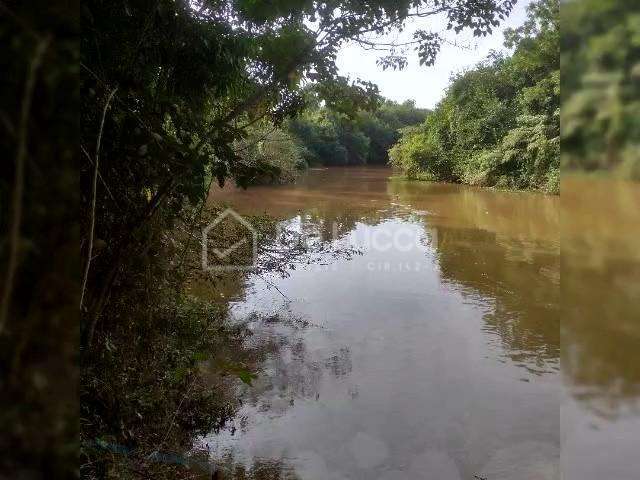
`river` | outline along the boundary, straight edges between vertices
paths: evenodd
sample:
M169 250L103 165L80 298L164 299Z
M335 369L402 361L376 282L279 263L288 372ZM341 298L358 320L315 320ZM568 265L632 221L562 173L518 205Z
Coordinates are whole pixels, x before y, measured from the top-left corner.
M563 382L562 415L562 470L566 480L630 480L640 478L640 184L622 181L570 178L563 181L561 201L562 287L561 345Z
M250 325L254 341L267 341L276 346L260 367L257 379L244 392L244 404L232 426L204 438L214 460L239 478L366 479L394 480L433 479L542 480L560 478L561 467L573 473L565 479L621 479L634 468L629 439L640 431L632 410L640 379L636 368L616 357L613 341L632 342L639 326L631 320L605 326L599 321L608 301L604 291L618 271L600 274L609 261L605 253L596 260L592 250L612 248L592 227L588 243L582 243L588 207L569 194L564 205L559 197L527 192L506 192L458 185L412 182L396 177L386 168L338 168L312 170L291 185L219 190L211 195L244 215L266 212L281 218L284 225L318 242L355 247L360 254L345 258L330 254L289 271L289 275L250 276L231 304L233 317ZM603 459L602 445L617 445L617 470L597 469ZM581 302L582 318L572 312L561 337L561 317L567 300ZM637 259L631 242L617 242L618 259ZM629 303L616 314L630 315L634 292L621 294L615 301ZM563 285L560 271L566 269L579 286ZM561 216L573 209L580 213L562 229ZM571 255L561 261L561 243L566 241ZM561 343L567 368L560 371ZM633 274L633 264L625 264L626 275ZM630 429L617 424L622 415ZM585 256L593 265L585 273ZM292 321L269 322L276 316ZM602 338L615 329L614 339ZM611 223L611 212L601 220Z

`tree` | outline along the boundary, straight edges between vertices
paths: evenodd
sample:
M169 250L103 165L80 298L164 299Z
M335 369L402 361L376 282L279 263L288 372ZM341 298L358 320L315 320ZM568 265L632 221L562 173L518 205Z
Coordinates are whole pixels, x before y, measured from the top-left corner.
M420 128L408 130L390 153L392 164L404 170L411 177L515 188L530 188L556 192L559 187L559 157L560 139L559 106L560 102L559 13L559 0L540 0L528 5L528 18L522 27L505 31L505 45L514 49L509 57L495 53L474 68L455 76L444 98Z
M338 75L335 60L339 47L350 40L372 48L371 35L388 33L403 27L410 18L440 17L446 20L448 30L472 29L477 36L487 34L511 11L515 0L467 0L454 2L441 0L386 2L283 0L268 2L218 0L197 2L154 0L120 3L95 1L83 3L82 70L82 148L86 155L81 178L85 245L90 244L90 218L95 217L95 236L106 244L90 265L83 328L87 344L125 257L143 252L149 243L148 221L160 216L167 225L188 205L193 205L205 197L211 177L221 184L230 177L243 186L256 175L251 166L239 160L232 146L245 136L247 127L265 117L277 126L304 107L302 91L305 83L315 82L324 101L337 111L377 102L375 85L365 82L349 82ZM383 66L402 67L403 49L415 48L424 64L433 64L443 35L418 30L409 46L381 42ZM94 158L98 136L102 138L99 168ZM92 189L92 178L99 177L98 189ZM117 88L108 107L105 102ZM107 110L103 128L100 120Z
M413 101L400 104L381 98L376 105L364 108L360 105L352 104L350 109L342 108L337 112L333 106L321 105L319 101L308 102L313 108L308 107L304 113L287 122L287 127L304 148L304 156L309 165L358 165L367 164L384 165L388 163L388 149L399 139L399 129L424 121L426 110L415 107Z
M563 165L570 169L595 170L614 170L625 177L640 178L640 159L638 146L640 142L640 123L637 118L640 107L640 44L638 40L640 33L640 9L636 2L617 2L609 0L597 1L587 0L582 2L572 1L564 3L561 11L563 68L562 73L562 124Z

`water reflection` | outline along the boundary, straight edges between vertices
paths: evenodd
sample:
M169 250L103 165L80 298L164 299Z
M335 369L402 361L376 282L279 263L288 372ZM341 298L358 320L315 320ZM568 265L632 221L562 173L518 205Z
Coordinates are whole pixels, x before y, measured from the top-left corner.
M640 185L617 182L573 179L565 182L563 196L563 258L563 297L568 307L564 313L563 330L563 370L575 394L600 413L613 416L624 406L636 406L640 396L640 283Z
M640 467L637 445L640 440L640 273L640 185L617 181L576 178L562 180L562 295L563 302L562 323L562 361L566 392L563 404L563 465L567 479L592 480L637 478Z
M443 278L463 287L462 291L475 296L479 293L494 300L493 309L484 316L484 329L493 334L503 343L505 353L510 359L534 374L541 374L559 369L559 259L555 252L532 250L531 246L514 239L507 249L500 245L495 233L480 230L440 228L438 232L439 245L438 256ZM516 251L522 258L513 258Z
M299 478L296 474L294 468L289 465L284 460L254 459L250 466L235 462L231 454L220 459L221 471L227 472L223 478L232 478L238 480L298 480Z
M425 219L425 225L436 232L438 261L443 279L461 287L460 291L471 297L479 295L493 300L493 307L484 317L486 331L495 334L503 344L505 353L511 360L535 374L559 370L560 338L559 322L560 316L560 263L558 229L557 198L530 194L518 194L481 190L455 186L396 181L390 184L391 190L399 199L415 208L429 208L429 214ZM441 193L458 189L459 195L448 195L445 201L441 201Z
M246 394L246 401L260 411L276 414L284 413L287 408L294 405L296 399L317 399L319 395L320 385L325 374L330 374L337 378L344 377L351 372L351 355L348 346L336 346L334 351L309 351L306 339L311 335L307 330L303 336L298 329L292 328L289 318L291 312L284 311L275 316L267 316L267 322L258 323L252 320L252 327L259 343L269 343L275 347L261 365L261 374ZM305 323L307 329L318 328ZM253 313L250 318L260 318Z
M493 479L559 479L559 375L559 251L557 199L538 195L503 193L455 186L420 184L390 180L388 170L340 169L313 172L301 185L214 194L243 212L265 211L279 215L325 241L337 233L341 239L390 238L401 229L420 239L411 249L364 247L362 256L295 270L288 278L269 278L278 288L278 292L255 280L232 309L240 321L248 321L256 343L266 340L278 346L265 357L255 386L246 390L244 407L234 428L206 438L216 459L251 479L256 465L274 463L273 478L296 474L299 478L462 479L477 475ZM289 315L308 323L307 328L255 320L267 318L277 311L280 319Z

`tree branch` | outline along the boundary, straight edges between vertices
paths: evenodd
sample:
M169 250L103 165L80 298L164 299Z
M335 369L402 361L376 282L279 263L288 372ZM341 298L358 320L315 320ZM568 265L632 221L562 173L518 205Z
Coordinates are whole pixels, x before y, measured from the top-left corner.
M24 165L27 154L28 124L29 117L37 73L42 63L44 55L50 44L51 38L48 34L38 42L34 55L31 61L23 95L17 139L18 145L15 163L14 188L12 198L12 212L9 230L9 256L0 311L0 335L3 332L10 306L18 260L22 216L24 181Z
M102 114L101 121L96 144L95 160L94 165L94 172L92 184L92 192L91 215L89 237L89 243L87 253L87 259L84 272L81 290L80 309L82 309L91 260L92 256L94 240L95 220L95 214L97 191L97 182L99 170L99 158L100 148L104 125L107 111L112 100L117 90L117 86L108 95Z

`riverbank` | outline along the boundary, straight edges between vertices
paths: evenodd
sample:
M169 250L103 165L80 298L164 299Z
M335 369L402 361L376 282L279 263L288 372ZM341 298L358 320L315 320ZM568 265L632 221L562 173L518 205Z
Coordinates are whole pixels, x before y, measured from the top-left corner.
M193 464L209 463L206 452L194 450L194 440L197 435L219 430L234 415L241 403L237 393L238 384L252 382L256 365L264 354L263 345L247 345L247 329L230 321L227 301L218 285L225 282L242 283L245 272L203 270L201 233L207 225L219 220L221 228L212 233L211 241L219 246L245 243L255 237L262 247L274 234L274 220L257 216L251 219L256 237L220 215L223 211L220 206L210 205L201 212L193 211L189 221L178 222L172 229L155 228L149 243L154 246L142 259L131 258L122 266L129 274L114 286L94 334L92 343L82 351L80 455L80 471L83 478L129 478L143 471L146 476L162 479L193 478L194 472L183 462L165 460L175 458L190 458ZM207 298L194 295L187 286L205 283L214 294ZM232 252L234 262L241 264L249 262L251 253L243 248ZM211 267L216 267L215 255L211 252ZM211 476L199 468L205 479Z
M389 178L401 181L413 181L439 184L437 183L442 183L472 187L482 188L498 192L529 193L537 193L549 195L560 195L560 184L556 185L554 184L552 190L542 189L518 188L514 187L493 185L485 185L481 183L469 183L449 181L442 181L434 180L431 176L424 174L426 175L407 176L409 175L398 174Z
M473 185L526 190L540 190L551 193L558 193L560 178L560 59L559 4L558 0L544 0L528 9L528 18L525 26L505 32L505 46L511 49L509 53L493 53L473 67L453 76L445 95L421 125L404 129L401 138L389 151L391 164L401 169L410 178L449 181Z
M90 344L83 349L80 388L81 411L80 448L80 471L83 478L128 478L143 475L161 479L209 479L219 468L197 441L202 435L220 431L236 415L243 402L243 384L251 387L261 366L280 345L268 340L255 342L246 323L236 321L228 305L243 292L249 275L285 275L298 264L312 261L315 249L297 241L297 236L277 228L277 217L258 214L240 217L218 202L208 204L168 230L156 229L150 242L153 246L143 259L131 258L123 265L129 276L114 285ZM255 316L253 322L262 321L270 325L291 322L287 316L272 315L267 318ZM350 252L336 248L322 249L336 256L348 256Z

